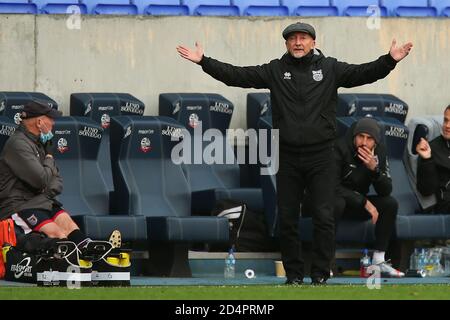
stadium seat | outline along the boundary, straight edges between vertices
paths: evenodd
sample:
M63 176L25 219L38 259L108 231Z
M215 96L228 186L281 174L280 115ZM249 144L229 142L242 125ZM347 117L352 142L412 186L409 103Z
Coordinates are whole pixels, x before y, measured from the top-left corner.
M169 15L173 16L182 15L189 15L189 10L188 6L184 5L181 0L133 0L134 4L138 7L139 14L148 15Z
M3 115L13 120L17 125L20 124L20 114L26 103L34 99L37 99L41 101L46 101L52 108L58 109L58 104L52 99L46 95L42 93L38 92L0 92L0 115Z
M101 170L102 176L107 186L109 191L113 191L113 184L111 166L109 129L111 117L121 115L144 115L145 106L142 102L130 94L112 93L73 93L70 99L70 116L84 116L93 120L102 127L104 131L99 152L98 160L101 165ZM109 209L114 213L114 205Z
M387 8L390 16L411 17L433 17L437 15L436 8L428 6L428 0L380 0L380 3Z
M122 234L123 241L142 244L146 244L147 234L144 217L121 215L113 216L109 214L109 192L101 174L98 154L103 131L101 127L93 121L85 117L62 117L55 120L54 131L55 150L54 155L64 183L63 193L57 199L63 203L64 208L68 211L84 232L91 238L106 240L114 229L119 229Z
M115 192L115 196L122 211L131 215L143 215L147 217L147 225L152 271L155 275L172 276L191 276L187 255L188 243L193 242L227 242L229 237L228 222L227 218L191 216L191 192L182 165L175 164L171 156L172 148L180 142L171 138L180 137L183 127L173 119L165 117L154 117L121 116L112 118L111 125L111 154Z
M378 0L333 0L331 1L339 10L339 15L344 16L371 16L375 13L372 7L377 6L380 10L380 16L387 16L388 12L386 7L380 4Z
M9 138L15 131L18 126L14 122L14 121L9 118L4 116L0 116L0 154L6 142Z
M29 2L31 1L25 0L6 0L0 2L0 13L13 14L36 14L38 9L37 8L36 4Z
M289 11L287 7L280 5L279 0L231 0L232 4L239 7L241 17L242 16L289 16Z
M336 7L332 5L330 0L280 0L280 4L288 8L289 10L289 14L293 16L338 16L338 11Z
M270 92L259 92L257 93L251 93L247 94L247 108L246 112L247 120L247 129L257 129L259 120L261 117L270 116L272 115L271 106L270 96Z
M88 12L90 14L98 15L99 14L126 15L134 15L138 14L137 6L133 4L131 0L79 0L87 6Z
M38 7L38 12L44 14L72 14L74 13L87 14L87 9L86 5L82 4L81 1L75 0L32 0Z
M190 8L190 15L211 16L239 16L239 10L237 6L231 5L231 0L184 0L184 4Z
M450 17L450 0L429 0L429 6L435 8L438 16Z
M397 119L402 123L404 123L408 112L408 106L405 102L390 94L374 94L346 93L344 94L338 94L338 105L336 111L336 115L339 117L354 116L370 116L389 117Z
M193 196L192 203L192 209L194 213L209 214L219 199L228 198L245 202L250 209L261 213L263 209L262 193L261 189L245 188L240 188L240 169L233 150L225 135L230 123L234 107L232 103L218 94L188 94L168 93L159 95L159 115L173 118L186 127L194 142L190 144L191 151L190 164L186 164L186 170ZM209 129L216 129L222 134L221 138L213 141L223 147L223 156L218 161L223 164L215 162L207 165L205 158L199 160L199 164L195 160L200 151L202 155L211 143L202 139L202 134ZM200 122L202 131L198 131ZM231 161L227 161L227 155Z

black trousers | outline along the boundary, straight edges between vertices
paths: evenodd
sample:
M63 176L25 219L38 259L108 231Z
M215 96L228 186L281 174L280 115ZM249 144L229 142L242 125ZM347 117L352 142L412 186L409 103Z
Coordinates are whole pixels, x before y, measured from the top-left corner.
M334 255L334 217L333 213L334 205L334 183L331 179L334 175L333 147L331 146L316 152L295 154L280 151L280 163L277 175L277 194L280 230L280 246L282 258L287 278L304 278L304 261L302 257L302 250L299 238L299 227L300 205L303 201L305 189L308 189L308 196L311 200L311 211L313 226L312 261L310 273L312 277L329 277L331 261Z
M368 196L367 198L377 209L379 216L375 228L375 242L374 249L380 251L386 251L389 245L390 239L394 230L398 207L398 203L392 196ZM371 216L367 210L350 206L346 202L344 198L340 197L336 197L335 202L335 220L340 221L341 219L360 220L362 221L371 219Z

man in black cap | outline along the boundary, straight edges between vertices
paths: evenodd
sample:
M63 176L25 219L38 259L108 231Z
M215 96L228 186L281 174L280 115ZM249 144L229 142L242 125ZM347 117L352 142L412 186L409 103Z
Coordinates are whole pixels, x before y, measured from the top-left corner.
M381 142L381 130L376 120L372 118L362 118L350 129L348 134L340 139L336 144L335 153L337 166L336 175L337 185L335 203L335 217L336 223L343 218L365 221L370 218L375 227L375 240L372 264L379 267L382 276L397 277L403 277L405 274L395 269L385 261L385 253L388 247L391 236L394 230L398 207L397 201L390 195L392 191L392 182L389 172L389 166L385 146ZM372 184L378 195L367 195Z
M183 46L176 47L180 56L200 65L205 72L228 85L246 88L270 88L274 130L279 128L279 170L277 174L277 191L280 228L280 245L283 262L287 277L286 284L303 284L304 266L298 232L300 205L303 199L305 189L309 190L313 204L313 255L311 269L312 284L318 285L326 283L330 273L330 264L334 254L334 230L333 207L334 187L330 180L333 175L333 164L332 155L336 128L335 112L337 99L337 88L342 87L353 87L373 82L386 77L399 61L408 55L412 47L411 42L397 48L395 39L393 40L389 53L370 63L355 65L340 62L331 57L325 57L315 46L316 33L311 25L298 22L287 27L282 33L287 51L281 58L259 66L238 67L204 56L203 48L197 42L195 51Z
M61 116L61 112L52 108L45 102L34 100L26 104L21 115L22 122L15 132L7 141L0 155L0 219L12 218L17 226L22 229L25 234L32 232L42 232L51 238L68 239L83 247L90 240L84 235L59 202L54 198L62 192L63 185L61 177L52 154L52 131L55 118Z

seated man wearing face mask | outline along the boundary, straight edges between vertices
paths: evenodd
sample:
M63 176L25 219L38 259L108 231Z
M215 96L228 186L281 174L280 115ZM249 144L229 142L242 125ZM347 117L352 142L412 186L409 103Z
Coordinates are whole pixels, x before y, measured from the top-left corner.
M84 247L91 241L81 231L59 202L55 198L62 191L63 183L52 154L52 130L55 118L61 116L61 112L49 107L47 103L38 101L31 101L25 105L21 116L22 120L21 124L6 143L0 155L0 220L11 217L14 221L15 225L22 229L25 234L32 232L42 232L50 238L67 239L77 244L80 249Z

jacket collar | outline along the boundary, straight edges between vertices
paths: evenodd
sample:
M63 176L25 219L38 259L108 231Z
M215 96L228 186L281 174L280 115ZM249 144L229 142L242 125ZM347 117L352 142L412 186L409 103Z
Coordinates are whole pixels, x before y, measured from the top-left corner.
M29 131L27 129L22 123L17 129L24 133L25 137L26 136L32 141L37 144L40 143L39 136L37 136L33 134Z
M323 56L322 52L318 49L315 48L309 52L306 56L300 58L296 58L292 56L289 52L287 52L280 58L288 64L295 65L309 65L317 61L323 57Z

